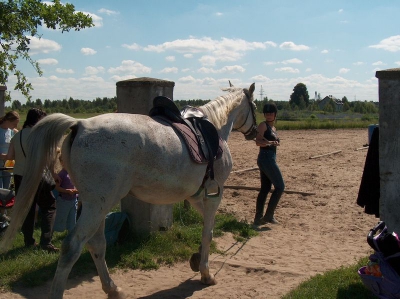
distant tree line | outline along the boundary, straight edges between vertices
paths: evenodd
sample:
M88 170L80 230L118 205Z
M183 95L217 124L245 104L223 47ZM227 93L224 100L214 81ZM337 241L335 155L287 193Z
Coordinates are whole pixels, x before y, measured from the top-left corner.
M29 101L24 104L17 100L12 101L11 108L12 109L23 113L34 107L43 109L48 113L54 113L56 112L69 114L74 113L102 113L115 112L117 109L117 104L116 97L110 98L105 97L101 98L97 98L91 101L74 99L71 96L69 99L57 100L52 101L48 99L44 100L38 99L34 101ZM279 111L321 111L319 105L313 98L311 101L308 95L307 87L303 84L299 82L294 89L289 101L275 101ZM351 112L365 114L373 114L378 112L378 106L373 102L349 101L345 96L341 100L343 104L342 112ZM180 100L174 101L180 110L187 105L197 107L204 105L211 100L191 99L193 100ZM273 100L266 96L261 100L254 100L257 110L261 113L264 105L268 102ZM335 101L331 100L324 107L322 112L331 113L336 113Z
M11 109L16 111L25 112L32 108L38 108L42 109L48 113L53 113L57 112L62 113L101 113L114 112L117 110L117 106L116 97L110 98L105 97L103 98L97 98L92 101L84 100L76 100L71 97L67 100L65 99L52 101L47 99L43 102L39 99L22 104L18 100L14 100L11 105Z

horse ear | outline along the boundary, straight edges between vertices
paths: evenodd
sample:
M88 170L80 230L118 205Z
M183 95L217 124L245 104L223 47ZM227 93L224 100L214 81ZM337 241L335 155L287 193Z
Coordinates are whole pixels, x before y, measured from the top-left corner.
M249 93L250 97L252 96L255 90L255 83L252 83L249 89Z

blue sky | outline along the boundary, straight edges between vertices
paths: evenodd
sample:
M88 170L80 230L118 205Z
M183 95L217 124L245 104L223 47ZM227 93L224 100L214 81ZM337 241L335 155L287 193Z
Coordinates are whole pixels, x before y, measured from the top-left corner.
M255 81L257 99L261 98L261 85L263 96L276 100L288 100L297 82L306 84L311 99L317 91L321 96L332 95L338 98L345 96L350 100L378 101L378 81L375 77L375 71L400 67L400 1L392 0L379 1L363 0L344 1L250 0L213 0L209 1L167 0L77 0L71 2L77 10L91 15L96 26L82 31L65 33L41 28L41 40L33 39L31 43L31 57L39 62L44 73L40 78L28 63L22 61L19 65L35 88L32 93L33 99L61 100L70 98L92 100L98 97L114 97L116 93L116 82L139 77L151 77L175 82L174 100L189 99L212 99L224 93L220 89L228 86L228 79L237 87L248 87ZM25 102L23 96L13 90L15 80L11 77L8 86L12 98Z

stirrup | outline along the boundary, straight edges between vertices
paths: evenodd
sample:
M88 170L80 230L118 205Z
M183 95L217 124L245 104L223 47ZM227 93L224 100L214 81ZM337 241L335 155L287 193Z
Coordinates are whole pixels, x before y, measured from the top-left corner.
M206 183L204 185L206 186L204 187L205 193L205 197L210 199L219 198L221 193L221 189L219 185L215 180L207 179ZM213 185L211 184L216 184L217 186L217 192L215 193L208 193L208 189Z

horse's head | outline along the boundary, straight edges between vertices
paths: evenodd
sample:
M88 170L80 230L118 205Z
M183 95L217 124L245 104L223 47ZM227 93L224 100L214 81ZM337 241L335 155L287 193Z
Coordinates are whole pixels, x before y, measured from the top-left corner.
M243 89L245 97L244 102L244 107L242 115L238 117L237 121L235 123L241 124L237 127L233 128L241 132L242 132L247 140L252 140L256 137L257 133L257 128L256 117L255 113L256 107L253 101L253 94L255 89L255 85L256 84L252 83L249 89Z

